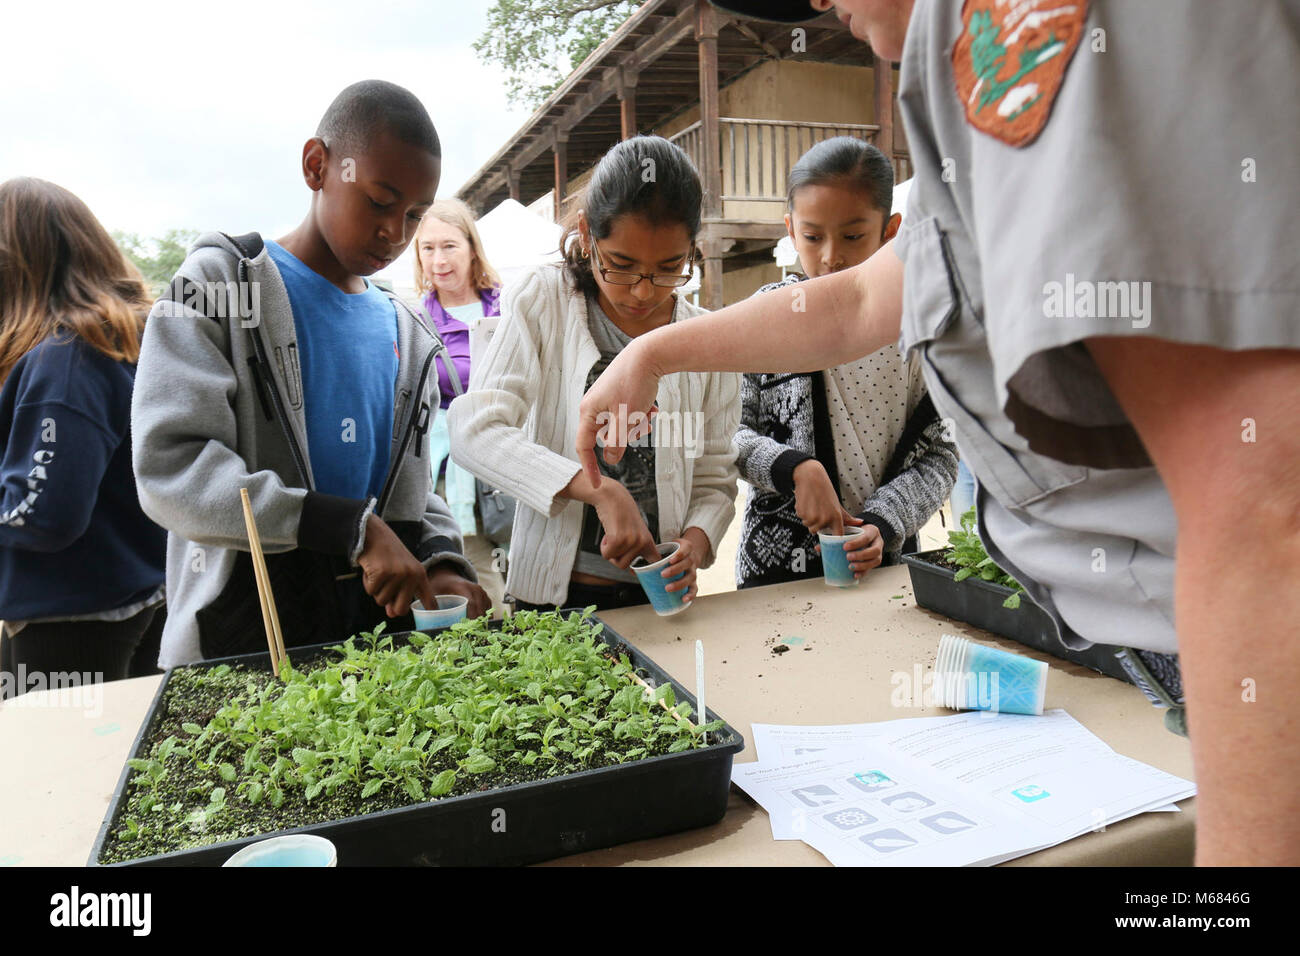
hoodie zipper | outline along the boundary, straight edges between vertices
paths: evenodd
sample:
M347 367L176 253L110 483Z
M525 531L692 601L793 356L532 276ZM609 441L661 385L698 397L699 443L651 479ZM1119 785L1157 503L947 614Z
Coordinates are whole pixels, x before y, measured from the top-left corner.
M283 401L276 383L266 349L261 337L260 323L251 329L255 356L262 371L265 385L269 392L277 421L290 447L291 453L303 484L310 490L315 490L306 465L306 458L289 424L288 417ZM241 259L239 266L239 275L241 284L247 281L247 259Z
M396 477L406 453L420 410L420 402L432 363L439 353L446 352L446 347L435 333L431 333L435 343L425 360L416 389L412 396L411 407L396 457L390 466L383 488L373 512L381 517L393 490ZM288 416L275 381L265 346L261 338L259 326L251 329L255 355L262 370L275 412L275 416L288 443L301 479L309 490L315 490L308 473L305 456L288 422ZM241 259L239 270L241 283L247 279L247 260ZM418 319L417 324L429 331Z

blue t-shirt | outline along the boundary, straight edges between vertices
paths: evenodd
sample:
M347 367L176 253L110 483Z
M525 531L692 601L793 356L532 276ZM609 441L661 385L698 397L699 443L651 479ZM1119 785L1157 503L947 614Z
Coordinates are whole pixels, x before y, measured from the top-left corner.
M389 466L395 389L398 367L398 330L395 306L383 292L368 281L364 293L346 294L272 240L266 246L285 283L294 318L302 374L309 457L317 491L357 499L380 495Z

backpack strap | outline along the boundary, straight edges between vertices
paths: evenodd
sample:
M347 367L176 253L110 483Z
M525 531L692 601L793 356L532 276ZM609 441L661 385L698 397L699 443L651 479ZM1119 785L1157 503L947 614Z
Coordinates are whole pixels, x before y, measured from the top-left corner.
M434 344L433 348L435 356L440 358L448 374L448 379L455 397L464 394L464 386L454 365L449 351L436 331L436 327L432 319L421 306L418 314L433 328Z

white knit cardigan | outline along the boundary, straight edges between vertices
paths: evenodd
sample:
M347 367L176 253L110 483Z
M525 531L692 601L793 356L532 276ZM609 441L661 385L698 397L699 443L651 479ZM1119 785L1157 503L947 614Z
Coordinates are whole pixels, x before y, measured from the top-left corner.
M590 371L600 355L589 331L585 295L572 289L559 265L545 265L529 272L505 290L501 321L484 356L473 364L469 389L447 408L452 457L456 463L519 501L512 532L506 587L515 598L534 604L564 604L577 555L584 504L558 495L580 470L575 449L579 407ZM690 458L684 441L654 445L660 541L676 539L689 526L701 528L711 544L710 564L734 513L738 477L734 439L740 419L740 375L733 373L672 373L661 380L656 398L661 418L672 413L693 413L695 458ZM676 323L705 311L678 298L671 320Z

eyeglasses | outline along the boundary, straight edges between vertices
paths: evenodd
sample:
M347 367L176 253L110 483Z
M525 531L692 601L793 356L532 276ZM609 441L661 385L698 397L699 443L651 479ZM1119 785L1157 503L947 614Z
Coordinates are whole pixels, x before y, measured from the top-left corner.
M685 274L647 274L605 269L601 261L598 247L593 238L592 245L596 268L605 281L613 285L626 286L635 286L643 279L648 279L654 287L675 288L683 286L689 282L693 276L694 261L692 257L689 261L689 271Z

